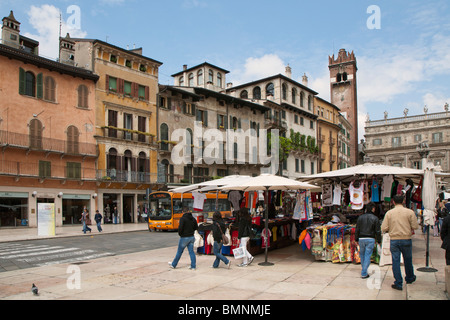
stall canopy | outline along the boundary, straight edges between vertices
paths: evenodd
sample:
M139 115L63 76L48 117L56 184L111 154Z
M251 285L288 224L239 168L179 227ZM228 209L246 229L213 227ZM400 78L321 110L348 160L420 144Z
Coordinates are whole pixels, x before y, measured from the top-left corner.
M230 185L225 186L218 189L225 190L252 191L259 191L261 190L266 192L266 196L265 199L268 199L267 192L270 190L313 190L317 189L317 186L287 178L280 176L269 174L263 174L256 177L249 178L243 181L236 182ZM259 264L267 267L274 264L269 262L268 261L268 249L266 245L265 252L265 261ZM268 205L266 202L265 209L265 228L268 229Z
M205 191L214 190L227 185L235 183L239 183L248 179L251 176L231 175L220 179L212 180L200 183L169 189L170 192L179 193L184 193L194 191Z
M343 169L320 173L315 175L303 176L299 179L302 181L306 181L310 183L321 181L324 179L338 179L342 181L347 179L351 179L360 176L367 177L375 175L388 175L401 176L407 178L416 178L423 175L423 170L414 169L408 168L374 164L366 163L367 164L359 165Z

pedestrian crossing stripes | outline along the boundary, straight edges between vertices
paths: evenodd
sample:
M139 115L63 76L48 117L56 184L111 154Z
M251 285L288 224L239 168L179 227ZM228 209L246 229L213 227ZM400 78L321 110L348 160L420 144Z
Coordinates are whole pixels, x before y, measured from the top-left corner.
M113 253L107 252L100 252L96 250L88 249L83 250L79 248L73 247L54 246L46 245L20 244L14 244L2 244L0 248L0 265L10 260L16 264L29 265L33 267L46 266L55 264L72 263L99 258L102 257L115 255Z

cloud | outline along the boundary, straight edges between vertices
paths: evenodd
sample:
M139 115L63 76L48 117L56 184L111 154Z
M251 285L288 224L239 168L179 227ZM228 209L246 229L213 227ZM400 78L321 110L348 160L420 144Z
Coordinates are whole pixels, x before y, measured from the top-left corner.
M251 57L247 58L242 70L236 70L231 73L238 77L233 80L233 84L236 85L257 80L263 78L282 73L284 74L286 65L278 55L274 54L267 54L261 57Z
M83 38L88 34L80 28L72 27L76 24L81 25L81 23L72 23L77 19L81 19L81 13L77 16L73 16L76 12L71 13L72 15L67 19L71 21L70 25L64 20L64 16L61 10L52 5L47 5L37 6L32 6L28 12L30 25L35 29L37 33L24 33L25 36L39 41L39 51L40 55L53 59L56 59L59 55L59 43L60 21L60 16L62 17L61 22L61 36L65 36L68 32L72 38Z
M425 106L427 106L429 112L432 113L444 112L445 111L444 106L446 103L450 103L450 97L444 97L446 96L440 94L437 96L432 93L428 93L423 96L424 107Z

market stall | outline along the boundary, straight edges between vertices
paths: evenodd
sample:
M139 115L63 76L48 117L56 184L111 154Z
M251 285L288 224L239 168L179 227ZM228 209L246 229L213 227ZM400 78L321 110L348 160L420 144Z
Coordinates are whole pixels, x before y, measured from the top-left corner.
M277 201L282 208L284 199L283 192L294 190L310 190L317 189L317 186L270 174L262 174L261 176L254 177L242 182L226 186L219 188L222 190L228 190L231 192L247 192L264 191L264 215L259 219L260 227L264 226L260 231L261 246L259 248L264 249L265 255L265 261L259 264L265 266L274 264L268 261L268 251L270 246L271 249L288 244L296 239L296 223L291 217L282 215L281 218L276 212L276 207ZM283 236L278 241L279 229ZM255 250L251 245L249 250ZM277 198L272 192L276 192ZM258 248L258 245L254 246Z
M359 263L359 248L354 236L357 218L364 212L365 205L371 202L378 204L376 214L381 221L385 213L392 208L391 200L394 195L404 193L406 197L405 206L418 212L422 209L422 198L423 170L405 168L382 165L366 164L349 168L302 177L300 180L315 184L321 188L320 203L318 214L311 225L305 229L299 239L299 243L304 248L310 250L317 260L336 262L348 262ZM376 247L373 256L373 261L378 263L380 259L383 264L390 264L390 252ZM385 236L383 240L382 248L389 248L389 239Z

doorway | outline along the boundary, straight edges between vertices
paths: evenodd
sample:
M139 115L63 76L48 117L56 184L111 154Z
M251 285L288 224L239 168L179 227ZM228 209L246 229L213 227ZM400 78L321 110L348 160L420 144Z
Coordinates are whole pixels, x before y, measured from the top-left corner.
M122 209L123 215L123 222L126 223L134 223L134 211L135 213L134 206L134 199L135 195L125 195L124 193L123 198L123 211Z

